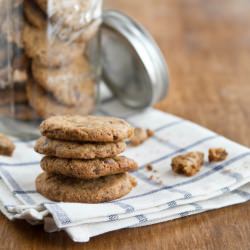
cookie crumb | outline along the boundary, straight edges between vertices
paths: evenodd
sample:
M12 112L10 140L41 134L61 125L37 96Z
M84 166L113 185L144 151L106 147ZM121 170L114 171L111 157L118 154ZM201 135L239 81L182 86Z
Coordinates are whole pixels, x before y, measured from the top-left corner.
M14 152L15 146L11 140L6 136L5 135L0 133L0 155L8 156L12 156L13 152Z
M153 170L153 166L150 164L149 163L146 167L146 168L148 171L152 171Z
M190 152L186 154L177 156L172 159L172 161L171 165L172 169L175 173L182 174L188 176L192 176L199 172L204 162L204 154L201 152L195 151L197 152Z
M136 146L140 145L146 141L146 140L154 135L154 131L153 131L149 129L139 128L135 128L134 132L134 136L131 139L131 145Z
M152 174L149 178L150 180L154 180L154 176Z
M226 150L223 148L210 148L209 150L209 154L208 159L209 157L209 162L216 162L223 161L227 158L228 154Z
M146 129L146 132L148 136L148 138L154 136L155 134L155 132L154 131L150 129Z

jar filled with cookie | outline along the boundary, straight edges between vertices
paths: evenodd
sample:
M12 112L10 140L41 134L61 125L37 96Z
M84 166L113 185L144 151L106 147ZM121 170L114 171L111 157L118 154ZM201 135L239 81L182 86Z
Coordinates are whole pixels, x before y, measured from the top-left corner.
M98 94L97 93L101 70L99 52L100 47L99 28L101 23L102 5L102 0L0 0L0 17L1 21L0 32L0 111L1 125L8 129L11 124L26 126L28 121L33 124L54 115L86 115L92 113L95 109Z
M102 0L0 0L0 131L19 137L35 137L39 135L38 126L42 120L55 115L79 115L84 116L96 112L103 113L102 100L115 101L114 107L118 107L117 100L130 109L143 109L151 106L165 97L168 87L168 74L164 58L156 43L151 36L143 27L128 16L118 11L108 10L102 10Z

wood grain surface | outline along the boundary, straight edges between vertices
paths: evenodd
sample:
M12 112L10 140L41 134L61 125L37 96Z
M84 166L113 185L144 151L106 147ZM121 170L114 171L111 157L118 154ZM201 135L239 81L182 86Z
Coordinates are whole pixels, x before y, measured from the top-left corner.
M119 0L107 0L106 5L123 11L140 21L153 35L159 44L167 60L171 77L171 87L168 97L155 107L194 121L245 145L250 146L250 6L250 0ZM156 249L250 249L250 203L209 212L169 222L138 229L126 229L106 234L92 239L88 244L75 244L63 233L46 234L41 226L32 227L24 222L10 222L0 214L0 249L93 249L97 250Z

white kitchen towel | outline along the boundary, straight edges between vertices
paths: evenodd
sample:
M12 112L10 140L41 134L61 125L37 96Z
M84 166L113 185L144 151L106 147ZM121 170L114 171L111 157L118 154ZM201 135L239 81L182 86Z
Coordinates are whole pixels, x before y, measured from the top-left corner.
M250 182L242 187L231 192L227 192L219 197L185 205L178 206L173 202L171 206L166 206L166 208L160 212L146 214L142 213L135 216L120 220L116 217L111 217L113 218L106 222L93 223L85 224L77 226L65 228L63 229L74 242L85 242L89 241L91 237L116 230L129 227L140 227L168 221L207 211L245 202L250 200ZM4 201L5 203L12 204L12 206L20 206L20 202L13 195L3 182L4 181L0 180L0 188L3 192L0 193L0 200ZM44 224L45 231L50 232L59 231L52 217L45 217ZM22 218L33 224L37 224L37 218L34 222L34 217L36 217L37 210L29 211L25 213L23 213ZM2 208L0 203L0 210L11 220L15 218L15 214L9 213L3 205ZM40 216L41 221L44 216Z
M144 222L143 215L155 215L146 221L164 221L166 216L165 211L174 208L189 206L194 203L210 199L213 204L212 198L227 194L248 183L250 176L250 150L193 123L151 108L139 113L129 110L109 99L102 107L101 114L118 116L127 119L133 126L149 128L155 131L155 135L139 147L128 146L128 150L123 154L134 159L139 163L140 169L134 175L138 181L137 187L128 195L118 200L101 204L89 204L55 203L48 200L36 192L34 184L35 178L41 171L39 164L41 156L34 152L33 148L34 142L16 140L16 150L12 158L0 157L0 175L3 181L1 185L5 187L5 193L1 187L0 198L2 204L0 208L8 218L26 219L32 223L43 220L50 212L57 228L66 230L70 235L70 231L85 225L92 225L93 229L86 238L97 235L99 231L93 232L95 223L103 223L108 226L114 223L120 223L119 228L136 225L127 221L133 218ZM206 161L201 171L193 177L186 177L174 174L171 169L170 165L172 157L185 152L197 150L204 152L207 160L207 152L210 147L223 147L228 151L229 155L225 161L211 164ZM148 171L146 167L150 163L155 171ZM167 218L174 218L179 217L168 213ZM215 198L213 207L218 209L218 204ZM115 230L111 225L110 230L106 228L105 232ZM233 198L226 205L234 204ZM184 213L189 211L180 210ZM14 202L14 198L18 203Z

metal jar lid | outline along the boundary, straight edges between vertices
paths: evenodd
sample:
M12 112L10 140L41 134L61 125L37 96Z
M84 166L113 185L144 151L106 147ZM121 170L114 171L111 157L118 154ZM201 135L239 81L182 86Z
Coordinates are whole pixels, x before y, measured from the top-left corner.
M158 46L149 33L140 25L127 16L117 11L108 10L103 12L103 23L101 29L101 56L103 72L102 76L104 81L113 93L123 104L133 108L144 108L150 106L163 99L166 95L169 83L167 67L163 56Z

